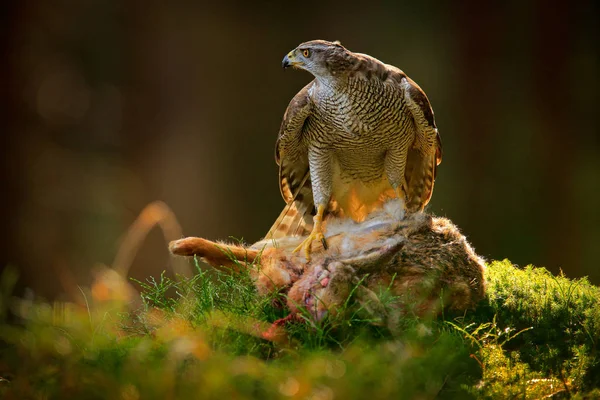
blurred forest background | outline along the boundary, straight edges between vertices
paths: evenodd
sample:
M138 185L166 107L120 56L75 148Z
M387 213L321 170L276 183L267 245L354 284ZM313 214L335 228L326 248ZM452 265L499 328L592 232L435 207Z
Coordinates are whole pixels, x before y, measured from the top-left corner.
M2 110L0 214L4 236L0 246L0 265L20 268L23 283L48 298L63 290L60 275L69 270L79 283L88 283L93 265L112 262L126 230L147 203L161 199L173 209L186 234L224 240L231 236L252 242L264 235L284 205L278 190L274 143L283 113L291 97L312 78L308 73L281 70L281 58L301 42L317 38L340 41L351 50L366 53L401 68L428 93L444 143L444 157L429 210L458 224L480 254L489 259L509 259L521 265L532 263L575 277L587 275L599 285L600 214L598 210L600 189L598 1L465 1L273 2L203 3L198 1L62 0L3 1L2 24ZM162 233L154 229L137 255L130 274L143 279L169 268L170 261Z

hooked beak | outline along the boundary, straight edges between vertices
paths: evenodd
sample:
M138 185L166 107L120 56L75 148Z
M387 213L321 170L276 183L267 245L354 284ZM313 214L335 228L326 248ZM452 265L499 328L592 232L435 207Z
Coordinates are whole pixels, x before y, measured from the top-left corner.
M294 51L291 51L284 57L282 63L282 67L285 69L291 66L294 66L298 64L298 63L295 59L294 55Z
M283 59L282 63L282 67L285 69L288 68L291 64L291 63L287 54Z

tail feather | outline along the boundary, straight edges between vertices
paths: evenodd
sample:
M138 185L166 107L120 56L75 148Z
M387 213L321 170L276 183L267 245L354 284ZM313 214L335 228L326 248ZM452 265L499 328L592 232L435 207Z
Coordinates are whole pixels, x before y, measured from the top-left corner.
M313 200L311 183L309 177L309 171L307 171L291 201L287 204L266 235L264 239L277 239L290 236L304 236L308 234L312 231L313 225L314 204Z

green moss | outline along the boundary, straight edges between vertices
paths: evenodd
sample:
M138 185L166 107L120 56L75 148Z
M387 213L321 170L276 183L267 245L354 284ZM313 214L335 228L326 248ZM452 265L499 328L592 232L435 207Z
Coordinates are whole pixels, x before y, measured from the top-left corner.
M129 313L124 302L96 299L88 292L88 307L21 301L13 302L19 321L0 324L0 398L89 398L93 399L236 398L460 398L587 398L600 395L600 364L597 352L600 322L600 290L586 281L551 276L546 270L529 267L520 270L505 261L492 263L487 269L488 297L474 310L463 315L426 319L404 318L397 329L390 330L373 324L365 310L348 301L345 312L317 324L310 321L286 324L287 339L268 341L259 335L273 322L287 314L277 305L285 303L279 294L267 299L257 295L249 276L200 270L192 279L171 280L165 276L138 283L143 289L141 309ZM380 294L383 304L393 304L395 300L389 291Z
M544 269L530 266L519 270L506 261L496 262L489 266L487 274L488 286L486 304L479 308L473 317L480 322L496 314L499 329L513 328L517 330L528 329L504 346L508 350L518 350L523 361L536 371L568 379L574 386L588 390L600 386L600 376L598 350L598 341L600 337L600 289L592 285L585 279L571 280L563 276L554 276Z

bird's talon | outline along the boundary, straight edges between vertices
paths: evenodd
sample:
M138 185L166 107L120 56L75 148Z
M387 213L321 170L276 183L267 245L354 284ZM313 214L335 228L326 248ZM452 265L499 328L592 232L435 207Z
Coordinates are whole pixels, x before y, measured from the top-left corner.
M321 237L321 242L325 250L328 250L328 245L324 237Z
M327 245L324 237L322 233L313 231L309 236L300 243L293 251L293 253L296 253L302 249L304 252L307 262L311 262L312 243L315 241L320 241L323 245L325 249L327 249Z
M319 241L323 244L325 249L328 249L322 231L322 227L323 215L325 211L325 205L319 205L317 209L317 213L314 218L314 225L312 230L308 237L292 252L297 253L300 249L304 249L305 254L307 262L311 262L312 241Z
M310 243L306 245L305 244L304 253L305 251L305 256L307 263L311 261L311 245Z

